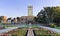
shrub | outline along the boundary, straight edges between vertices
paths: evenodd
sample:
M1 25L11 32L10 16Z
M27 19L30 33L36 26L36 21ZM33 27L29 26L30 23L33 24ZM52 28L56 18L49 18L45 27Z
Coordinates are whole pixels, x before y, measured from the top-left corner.
M50 24L51 29L52 28L55 28L56 26L56 25L52 23L53 24Z
M16 35L12 34L14 35L11 36L18 36Z

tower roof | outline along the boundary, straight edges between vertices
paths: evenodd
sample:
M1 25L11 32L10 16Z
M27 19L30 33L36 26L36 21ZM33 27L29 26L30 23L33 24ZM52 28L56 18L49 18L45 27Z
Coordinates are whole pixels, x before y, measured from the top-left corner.
M33 6L32 5L28 5L28 8L32 8Z

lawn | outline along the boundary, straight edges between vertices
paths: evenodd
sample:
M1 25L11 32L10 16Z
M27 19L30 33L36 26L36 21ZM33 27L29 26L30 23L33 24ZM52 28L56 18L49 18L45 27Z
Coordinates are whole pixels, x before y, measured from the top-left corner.
M15 29L17 30L14 30L7 33L10 34L12 35L10 36L25 36L27 31L27 30Z
M60 29L60 27L56 27L56 29Z

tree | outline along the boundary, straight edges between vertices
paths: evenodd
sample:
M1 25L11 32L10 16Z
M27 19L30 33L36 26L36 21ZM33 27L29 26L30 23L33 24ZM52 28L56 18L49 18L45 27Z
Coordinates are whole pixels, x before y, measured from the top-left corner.
M17 20L20 21L20 17L17 17Z
M44 7L44 9L40 11L37 15L37 18L35 18L35 22L36 21L41 23L42 21L42 23L50 21L48 22L51 23L55 23L59 24L60 22L60 7Z
M0 17L0 23L1 23L3 19Z
M41 23L46 23L46 19L45 12L46 11L42 10L37 14L37 19L35 16L35 21Z
M1 23L3 19L4 21L4 16L0 16L0 23Z
M44 11L46 12L50 23L53 22L54 11L55 7L44 7Z
M9 20L11 20L11 18L6 19Z
M20 23L20 17L17 17L17 22Z
M60 22L60 7L57 7L54 9L55 11L54 15L55 14L54 18L54 22L57 23L58 26Z
M37 17L34 17L34 21L37 22Z

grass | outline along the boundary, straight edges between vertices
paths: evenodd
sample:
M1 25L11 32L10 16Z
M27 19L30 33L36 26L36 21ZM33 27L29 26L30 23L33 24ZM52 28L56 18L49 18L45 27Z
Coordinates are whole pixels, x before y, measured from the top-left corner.
M16 29L16 30L8 32L8 34L11 34L11 36L25 36L25 35L27 31L27 30Z
M56 27L56 29L60 29L60 27Z
M11 28L15 26L2 26L6 28Z
M38 28L38 26L32 26L32 28Z

